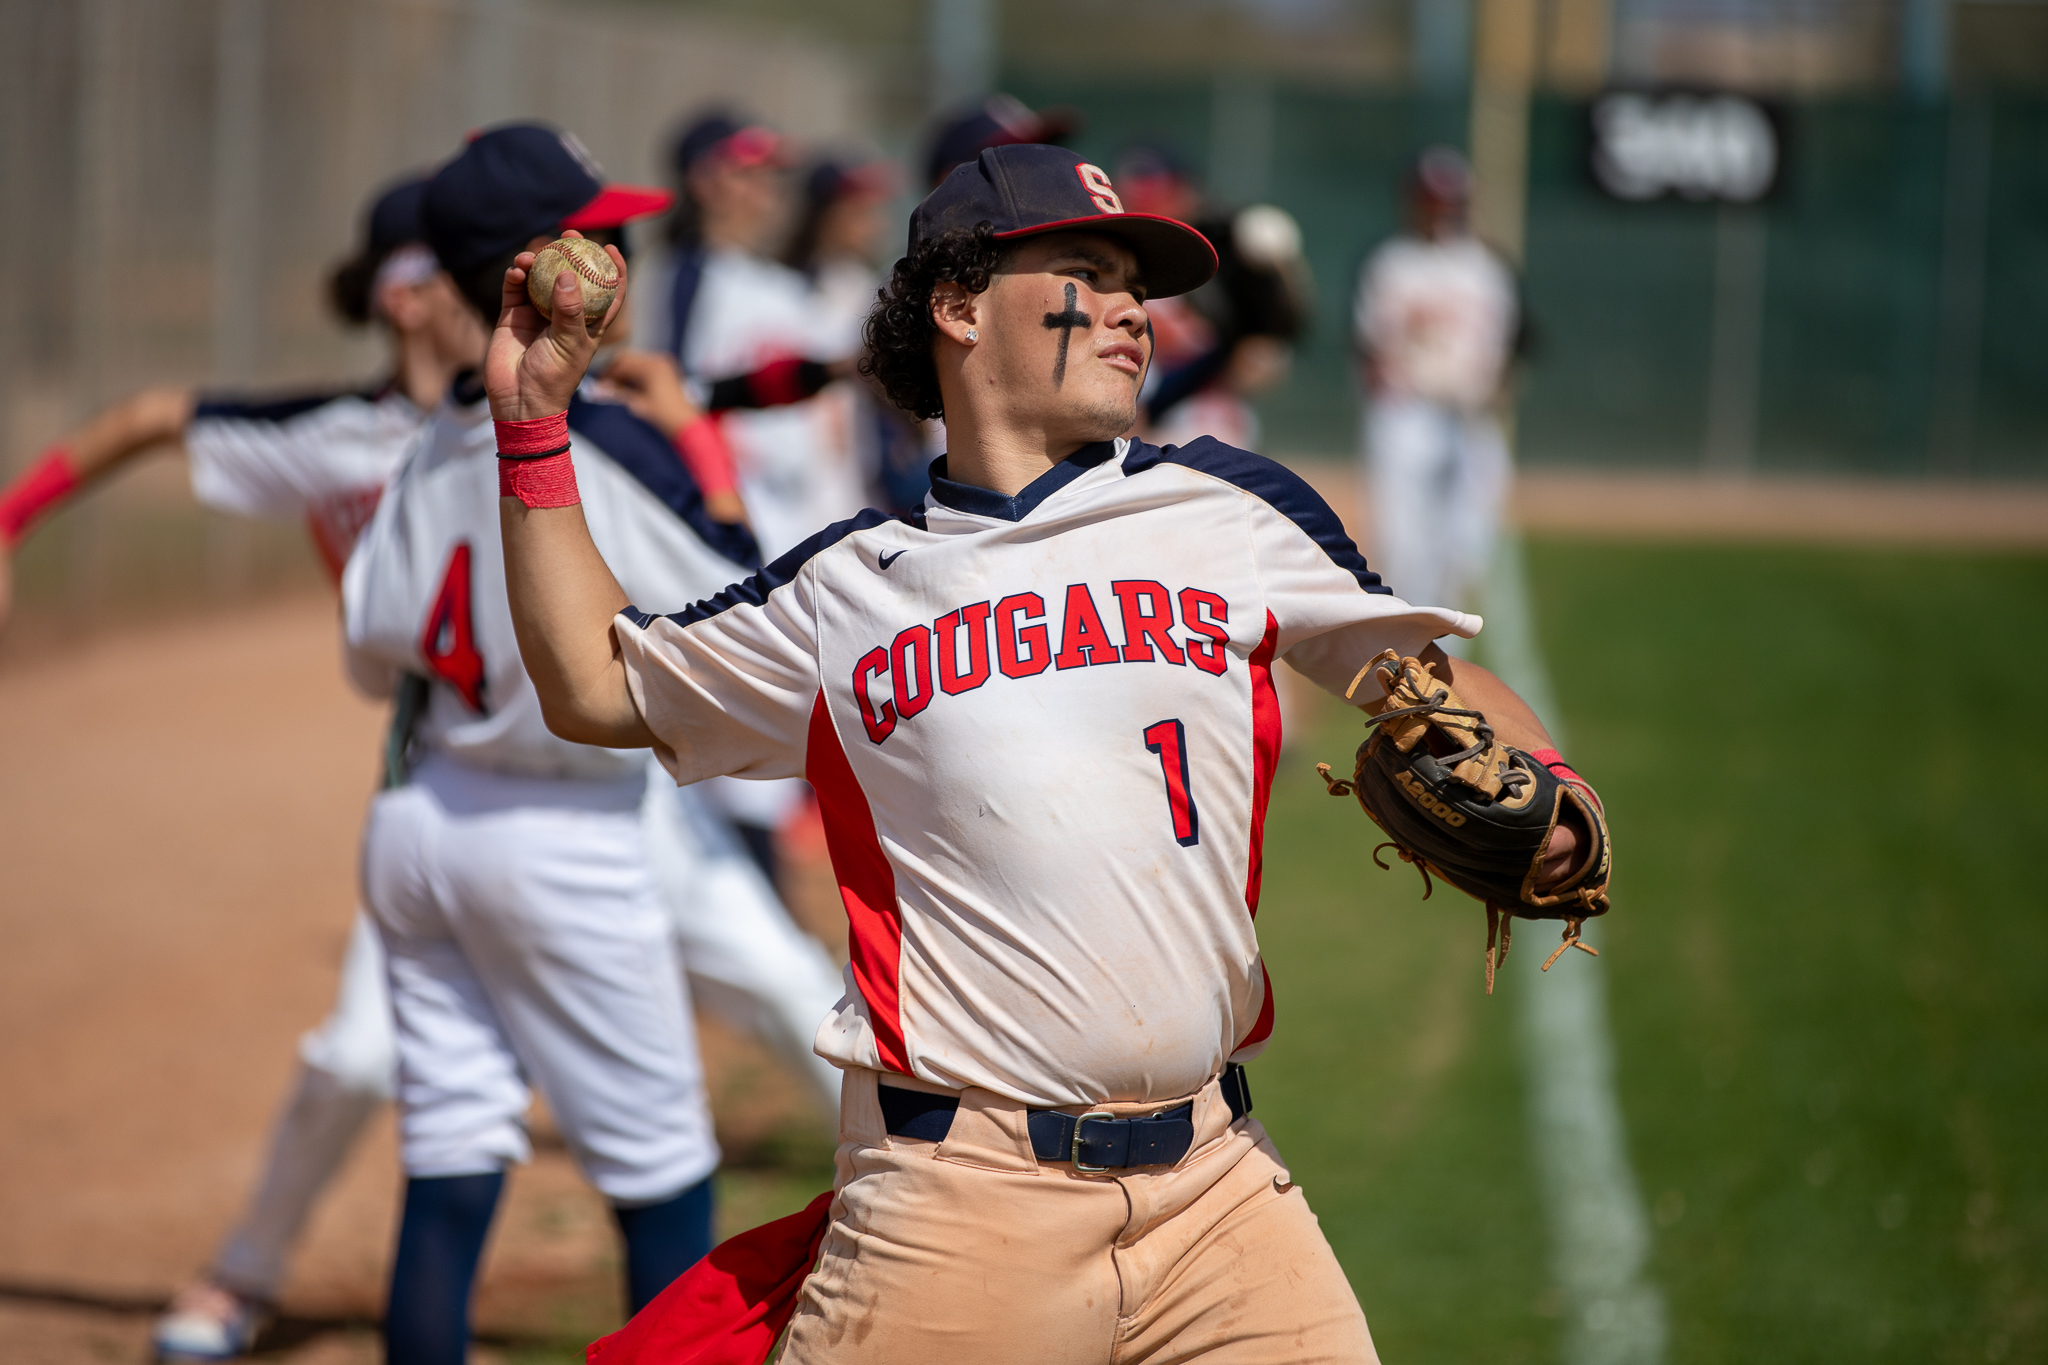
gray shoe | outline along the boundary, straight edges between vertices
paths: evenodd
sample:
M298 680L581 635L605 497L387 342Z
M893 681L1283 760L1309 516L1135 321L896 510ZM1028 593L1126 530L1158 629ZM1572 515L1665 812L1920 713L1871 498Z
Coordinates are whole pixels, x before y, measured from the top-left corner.
M232 1361L248 1353L272 1315L270 1306L208 1281L199 1281L180 1292L155 1323L153 1339L157 1361L167 1363Z

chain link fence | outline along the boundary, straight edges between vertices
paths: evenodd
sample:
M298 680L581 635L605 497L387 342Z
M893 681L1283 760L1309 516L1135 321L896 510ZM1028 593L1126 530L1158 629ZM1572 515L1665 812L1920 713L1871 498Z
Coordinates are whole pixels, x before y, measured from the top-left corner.
M648 7L555 6L498 0L0 0L0 49L9 53L9 80L0 86L0 204L21 252L11 260L13 306L0 311L0 476L18 470L39 448L103 404L147 383L186 383L262 390L374 380L382 357L374 334L344 330L324 306L324 275L354 242L364 201L382 184L451 155L467 131L512 118L542 118L574 131L613 177L666 184L665 145L679 118L709 101L730 101L813 143L873 135L878 81L844 51L779 32ZM68 511L24 546L19 566L23 599L87 613L205 590L230 597L281 575L311 574L294 532L199 515L183 492L181 467L127 476Z

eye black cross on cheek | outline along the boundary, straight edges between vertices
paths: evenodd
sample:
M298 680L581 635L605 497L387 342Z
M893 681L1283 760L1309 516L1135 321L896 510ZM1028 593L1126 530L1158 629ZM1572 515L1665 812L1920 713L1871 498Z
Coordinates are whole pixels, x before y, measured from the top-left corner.
M1054 373L1055 388L1063 386L1072 331L1076 327L1088 327L1092 325L1092 318L1077 308L1077 289L1074 283L1065 283L1065 310L1059 313L1046 313L1042 321L1045 328L1062 330Z

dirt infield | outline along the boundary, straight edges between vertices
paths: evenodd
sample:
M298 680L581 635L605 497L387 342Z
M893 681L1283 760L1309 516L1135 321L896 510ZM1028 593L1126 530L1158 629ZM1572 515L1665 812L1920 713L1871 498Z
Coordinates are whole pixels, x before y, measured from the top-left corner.
M348 692L339 675L332 597L296 595L234 614L109 633L85 645L17 660L0 672L0 1029L0 1359L19 1365L144 1361L153 1312L207 1257L251 1183L302 1032L327 1010L353 905L357 828L376 775L382 713ZM514 1176L488 1259L478 1315L488 1354L574 1341L609 1324L617 1291L610 1219L542 1126L539 1158ZM400 1186L389 1119L378 1122L317 1214L284 1296L285 1320L265 1358L305 1362L369 1361ZM712 1026L706 1044L729 1152L801 1116L792 1092L764 1056ZM727 1218L752 1222L743 1196Z

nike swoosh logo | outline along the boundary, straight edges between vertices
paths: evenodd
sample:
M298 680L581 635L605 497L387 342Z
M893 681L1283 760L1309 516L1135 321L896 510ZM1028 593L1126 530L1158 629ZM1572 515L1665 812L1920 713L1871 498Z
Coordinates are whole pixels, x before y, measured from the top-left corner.
M880 569L887 571L895 561L908 551L906 550L899 550L893 553L879 554L877 562Z

